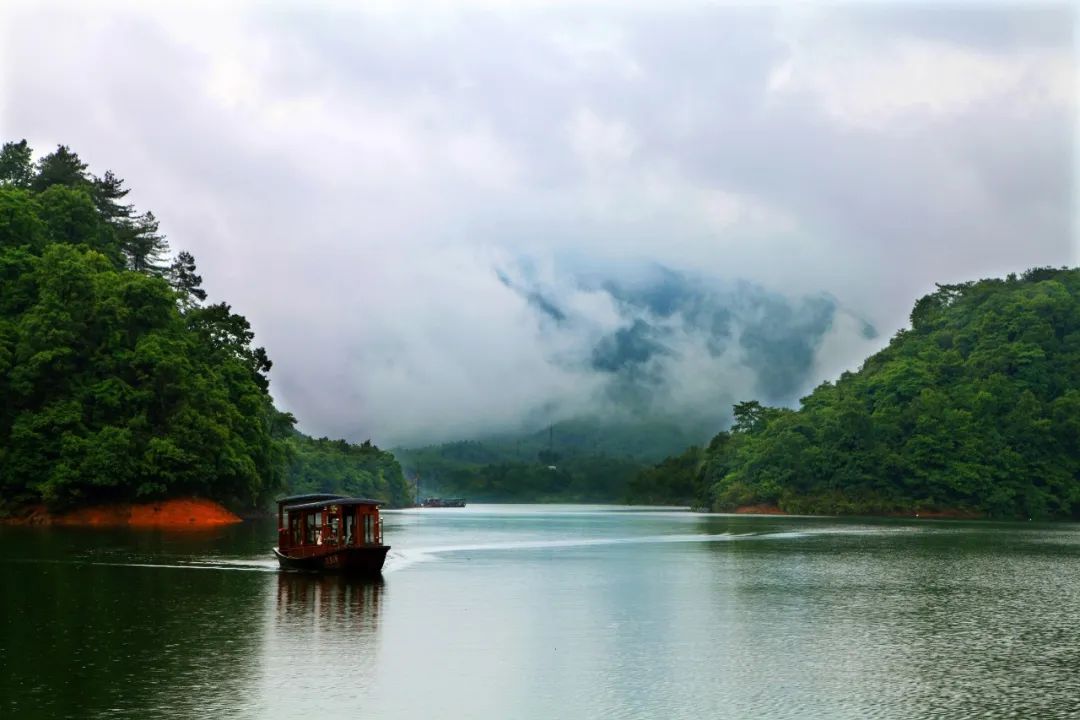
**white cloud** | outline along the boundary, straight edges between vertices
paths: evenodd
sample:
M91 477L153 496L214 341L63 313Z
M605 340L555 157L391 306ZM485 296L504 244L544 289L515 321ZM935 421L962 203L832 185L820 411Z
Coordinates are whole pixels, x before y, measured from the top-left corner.
M603 176L621 168L632 158L638 144L633 131L626 123L616 119L604 119L588 108L583 108L575 113L568 125L568 142L588 174Z
M1035 114L1048 105L1071 108L1075 103L1075 70L1072 48L1047 49L1035 47L1003 54L910 36L882 37L868 35L826 12L825 17L797 24L782 34L789 54L769 73L768 88L774 99L807 92L834 121L857 128L871 130L942 121L973 111Z
M1024 7L905 10L907 20L845 6L791 9L688 2L630 6L623 3L506 4L477 1L322 5L241 3L4 3L0 8L0 126L7 138L27 137L39 152L67 142L99 173L110 167L128 180L136 205L156 211L174 247L193 250L210 293L249 317L274 360L272 391L315 433L411 442L493 430L594 404L612 380L587 368L598 341L644 317L662 326L678 352L655 362L672 409L744 396L752 380L738 351L712 355L699 329L627 309L590 278L627 279L651 263L727 281L750 279L794 297L825 290L890 333L931 283L1075 260L1075 71L1072 44L1054 29L1076 19L1068 7L1032 24ZM808 383L859 361L868 345L842 317L818 349ZM559 323L527 291L539 292L566 315Z

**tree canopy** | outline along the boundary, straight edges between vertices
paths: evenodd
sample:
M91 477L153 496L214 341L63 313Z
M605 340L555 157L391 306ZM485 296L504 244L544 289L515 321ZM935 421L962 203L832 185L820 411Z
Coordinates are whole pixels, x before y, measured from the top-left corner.
M308 441L293 430L294 418L275 409L269 391L270 360L264 349L256 346L249 322L225 303L207 305L193 255L181 251L169 265L168 247L151 212L139 214L122 202L128 191L112 172L93 178L77 155L64 145L32 165L30 148L23 142L5 144L0 152L0 500L9 507L42 501L53 506L191 495L210 497L240 507L259 506L294 482L308 488L314 472L304 462ZM404 503L402 472L392 457L367 444L364 452L378 455L378 482L363 487L378 498ZM366 456L352 463L360 471L372 465ZM326 470L345 474L349 460ZM355 455L347 444L342 457Z
M861 369L821 385L802 401L798 411L764 407L753 401L736 404L734 426L716 436L705 451L670 460L634 481L640 492L664 493L665 483L696 488L696 503L724 511L751 504L771 504L792 512L833 513L895 513L947 511L994 517L1078 518L1080 509L1080 269L1036 268L1019 276L942 286L914 304L910 329L899 332L885 349L866 360Z
M410 476L418 479L424 496L442 495L467 497L470 501L505 502L617 502L628 498L628 484L640 470L693 439L681 427L669 421L641 419L606 419L598 417L583 417L556 423L539 430L395 451Z

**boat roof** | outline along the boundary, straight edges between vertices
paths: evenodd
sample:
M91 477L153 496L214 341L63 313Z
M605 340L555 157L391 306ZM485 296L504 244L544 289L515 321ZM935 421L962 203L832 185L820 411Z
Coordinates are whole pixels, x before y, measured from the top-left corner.
M375 506L385 504L381 500L353 497L334 496L328 499L300 504L291 504L286 507L290 510L314 510L333 505L354 506L358 505L369 506Z
M295 505L335 499L342 499L347 497L339 494L325 493L309 493L290 496L277 500L277 504L282 505Z

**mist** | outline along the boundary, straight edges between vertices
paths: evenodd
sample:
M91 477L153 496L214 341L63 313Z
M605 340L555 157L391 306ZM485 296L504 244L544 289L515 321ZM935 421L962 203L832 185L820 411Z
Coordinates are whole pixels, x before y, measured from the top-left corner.
M404 446L523 429L578 416L669 418L713 432L726 422L732 402L752 398L789 405L822 381L855 367L903 326L914 299L941 283L1076 262L1076 9L1069 5L866 4L754 8L706 3L504 5L484 2L336 5L317 15L299 5L118 5L108 14L74 3L13 3L0 8L0 125L5 139L27 138L39 153L67 143L99 174L109 167L126 179L137 207L155 211L174 248L193 251L211 301L226 300L249 319L274 362L271 391L309 433Z

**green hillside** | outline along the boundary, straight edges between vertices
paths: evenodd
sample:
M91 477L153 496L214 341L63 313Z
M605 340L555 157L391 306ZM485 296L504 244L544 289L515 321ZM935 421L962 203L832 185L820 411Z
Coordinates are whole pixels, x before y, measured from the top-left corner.
M33 163L31 149L23 142L5 144L0 152L0 511L11 512L42 501L52 507L194 495L220 500L236 508L264 507L271 497L292 487L363 490L395 504L409 503L399 465L376 448L304 439L293 431L294 417L274 408L269 392L270 359L254 342L249 322L225 303L207 304L193 256L183 251L173 257L152 213L138 213L123 200L129 192L111 171L95 178L75 153L63 146Z
M765 407L753 401L736 405L734 427L717 435L705 450L691 449L662 472L643 473L632 483L632 493L653 498L692 488L698 504L724 510L763 502L794 513L905 513L934 510L993 517L1080 518L1080 270L1041 268L1008 278L942 286L917 302L911 314L911 329L899 332L886 349L869 358L858 372L844 374L834 383L824 383L803 400L798 411Z
M289 461L287 469L288 489L290 493L332 492L355 496L382 499L395 507L413 504L412 489L406 482L401 467L394 455L367 442L356 444L325 438L315 439L296 432L288 441Z

